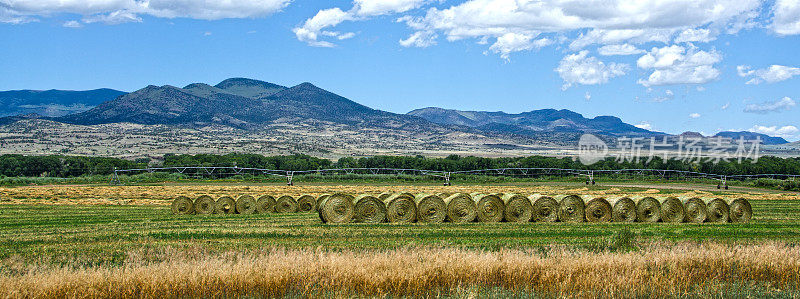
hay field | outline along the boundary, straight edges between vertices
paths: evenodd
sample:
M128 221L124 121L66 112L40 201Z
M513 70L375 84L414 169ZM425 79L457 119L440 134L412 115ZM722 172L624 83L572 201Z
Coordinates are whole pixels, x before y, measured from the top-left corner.
M91 267L6 265L18 274L0 274L0 297L162 298L167 297L302 297L407 296L422 297L447 296L473 298L514 296L519 297L633 298L691 296L705 297L714 296L800 296L795 288L800 280L800 248L772 243L763 245L732 246L715 244L697 245L652 246L639 252L596 252L555 248L544 251L509 249L493 251L446 248L405 248L383 251L329 251L318 249L291 250L275 249L219 255L211 255L195 248L181 249L146 250L133 252L123 265ZM493 297L481 291L499 289L505 291Z
M474 297L627 297L670 296L729 297L800 296L800 246L800 197L795 193L749 191L744 194L733 191L712 192L720 196L746 195L751 201L755 215L750 223L707 224L631 223L560 223L322 224L315 213L172 216L168 205L174 196L286 194L320 194L333 191L378 193L388 191L433 192L487 192L617 194L707 194L707 192L575 185L557 186L427 186L309 185L299 186L233 185L93 186L55 186L0 188L0 297L161 297L166 294L190 297L319 297L384 296L388 295Z
M210 195L214 197L246 195L257 197L264 194L284 194L295 196L306 194L317 196L326 193L340 192L357 194L364 193L378 194L388 192L432 193L510 193L531 194L538 193L549 195L572 193L594 195L637 194L683 196L706 196L717 195L725 197L742 196L753 199L774 200L800 200L800 193L762 191L754 189L743 192L724 190L711 192L702 190L683 190L640 188L622 188L602 186L586 186L576 183L567 185L514 185L462 186L389 185L385 186L352 184L346 185L304 184L298 186L245 184L203 185L186 184L182 185L124 186L93 185L89 186L42 186L0 187L0 204L7 203L27 204L31 203L54 204L112 204L135 205L168 205L173 198L180 196L195 198L201 195Z

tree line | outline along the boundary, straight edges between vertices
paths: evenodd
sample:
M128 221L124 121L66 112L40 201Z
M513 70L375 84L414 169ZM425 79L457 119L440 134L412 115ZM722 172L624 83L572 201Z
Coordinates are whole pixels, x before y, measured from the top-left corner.
M762 157L756 162L749 160L740 163L736 160L715 162L709 161L697 163L673 159L667 160L656 157L649 161L617 161L611 157L588 166L567 156L563 158L539 156L492 158L453 155L443 158L429 158L421 156L380 156L356 158L352 157L344 157L334 161L300 154L279 156L266 156L254 154L228 154L224 155L202 154L193 155L183 154L166 154L162 160L152 161L148 159L129 160L116 158L53 155L47 156L31 156L8 154L0 156L0 175L8 177L72 177L88 175L109 175L116 169L144 168L149 165L166 166L204 166L257 168L294 171L340 168L386 168L419 169L443 171L459 171L501 168L551 168L601 170L626 169L657 169L693 171L726 175L771 174L800 174L800 158L784 158L769 156Z

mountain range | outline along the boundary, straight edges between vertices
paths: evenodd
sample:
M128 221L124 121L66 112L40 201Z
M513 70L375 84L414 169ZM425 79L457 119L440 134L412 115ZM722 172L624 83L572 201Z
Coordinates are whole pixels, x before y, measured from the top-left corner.
M100 104L114 99L126 93L124 92L106 88L83 91L55 90L20 90L4 91L0 92L0 117L34 113L48 117L58 117L70 114L89 110Z
M0 92L0 102L7 117L0 118L0 126L27 120L47 121L64 124L87 126L129 123L150 126L162 125L191 129L219 126L251 132L279 134L276 128L304 128L303 134L326 131L351 132L356 140L360 135L387 136L395 136L399 142L405 137L420 138L421 145L439 142L454 143L453 138L459 139L458 143L467 148L483 144L496 144L500 148L537 144L572 144L585 132L612 138L621 136L644 137L669 136L665 133L646 130L626 123L614 116L601 116L590 118L569 110L544 109L514 114L501 112L465 111L429 107L401 114L372 109L308 83L288 87L248 78L230 78L213 86L197 82L183 87L152 85L130 93L107 89L84 91L32 91L28 90ZM786 144L786 140L750 132L720 132L719 136L734 138L742 136L748 139L759 137L768 144Z

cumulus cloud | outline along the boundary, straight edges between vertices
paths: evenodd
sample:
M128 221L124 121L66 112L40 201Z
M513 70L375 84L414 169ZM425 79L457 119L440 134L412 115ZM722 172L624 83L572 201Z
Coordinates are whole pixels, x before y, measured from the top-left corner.
M289 4L291 0L238 0L218 1L204 0L200 1L190 0L0 0L0 21L8 23L21 23L25 18L29 20L38 17L46 17L60 13L79 14L85 16L85 23L100 22L111 24L117 24L125 22L141 22L139 15L148 15L165 18L188 18L208 20L213 20L229 18L247 18L260 17L272 14L280 10Z
M349 32L343 33L335 31L323 31L324 29L336 26L343 22L348 21L365 20L371 17L404 12L418 8L430 0L355 0L352 9L345 11L337 7L322 10L318 11L316 15L306 20L302 25L292 29L298 40L305 42L311 46L324 47L332 47L336 45L331 42L322 40L319 37L326 36L332 37L342 40L341 36L353 37L354 33ZM423 32L425 33L413 34L406 39L401 41L401 45L408 47L412 46L425 47L435 44L435 33L431 32Z
M759 84L765 81L768 83L773 83L787 80L797 75L800 75L800 68L778 65L772 65L768 68L764 69L758 69L754 70L749 66L741 65L737 67L737 72L740 77L751 78L746 84Z
M721 106L720 109L723 110L727 110L730 106L730 102L727 102L727 103Z
M495 47L488 50L506 58L513 52L529 50L556 43L567 43L571 50L578 51L590 45L596 44L601 46L658 42L668 44L676 39L682 42L708 42L715 38L715 32L734 32L748 27L762 5L760 0L705 0L683 1L654 0L642 1L612 0L599 2L592 0L560 1L517 0L466 0L439 7L428 7L423 14L408 13L415 9L426 7L431 3L452 3L439 0L354 0L352 9L346 11L354 21L368 19L372 16L405 13L396 21L405 23L413 32L400 42L404 46L426 46L434 43L421 37L441 36L450 41L475 38L479 44L490 44ZM641 53L628 47L614 51L609 47L603 52L610 55L626 55ZM564 37L576 32L578 36L563 41L558 39L536 39L531 37L546 35ZM319 45L319 39L309 41L307 31L295 29L299 33L298 38L312 45Z
M512 33L507 33L497 38L496 42L489 47L489 50L495 53L499 53L502 58L508 60L510 59L510 53L526 50L537 49L547 46L553 43L553 41L547 38L535 39L535 36L530 34Z
M701 114L697 113L693 113L689 114L689 117L693 119L696 119L701 117Z
M712 32L711 30L707 29L696 29L690 28L683 31L675 38L674 42L677 43L697 42L706 43L715 40L716 36Z
M555 70L565 82L561 89L565 90L575 84L590 85L594 85L606 83L612 78L625 75L629 68L627 64L610 63L606 64L595 57L588 56L588 50L580 51L582 52L567 55L560 61L559 65Z
M570 1L498 0L469 0L444 9L430 8L424 16L406 19L409 27L415 30L434 30L442 33L449 41L467 38L495 38L510 33L561 33L579 30L584 31L568 46L574 51L593 44L603 44L642 43L654 41L666 43L672 40L675 34L691 28L702 28L711 26L724 27L739 21L744 16L749 16L760 7L760 0L750 0L642 1L611 0L605 1L600 5L595 1L586 0ZM695 37L698 41L711 39Z
M800 34L800 1L794 0L777 0L773 8L773 18L770 27L777 35L793 35Z
M312 46L323 47L333 47L334 43L319 40L319 36L332 36L334 37L343 33L331 31L322 32L324 28L335 26L347 20L353 20L353 16L349 13L345 12L338 8L332 8L330 9L320 10L315 16L305 21L305 22L302 26L294 28L293 30L299 40L307 43Z
M706 51L700 50L691 45L687 48L677 45L673 45L660 48L655 47L649 52L637 60L637 66L644 69L653 71L648 78L639 80L638 83L646 87L662 85L687 84L704 84L716 79L720 74L719 70L714 68L714 64L718 63L722 60L722 56L716 50Z
M768 126L756 125L747 131L749 131L768 135L774 137L781 137L786 139L790 139L794 140L800 137L800 129L794 126L790 125L778 127L779 126Z
M785 97L779 100L757 104L749 104L745 107L744 112L750 113L765 114L773 112L780 112L784 111L789 110L793 107L796 106L796 102L792 99L788 97Z
M608 45L598 48L598 53L603 56L626 55L630 55L641 54L645 52L645 51L634 46L626 43L627 44L620 44Z

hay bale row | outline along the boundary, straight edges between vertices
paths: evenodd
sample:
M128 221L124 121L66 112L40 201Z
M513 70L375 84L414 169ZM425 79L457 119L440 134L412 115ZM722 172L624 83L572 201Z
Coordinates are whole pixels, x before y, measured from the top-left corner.
M345 223L349 222L368 223L408 223L419 222L423 223L510 222L624 222L705 223L748 222L752 217L752 208L748 200L739 198L727 201L719 198L690 198L641 196L633 197L620 196L604 197L598 196L560 195L550 196L535 194L526 197L518 194L444 193L434 194L385 193L379 195L363 194L355 196L343 192L318 196L304 195L297 198L283 194L277 198L270 195L263 195L257 199L249 195L243 195L235 200L227 195L215 200L206 194L194 200L181 196L173 201L171 209L174 214L235 214L317 212L324 223Z
M297 198L287 195L283 195L276 198L271 195L263 195L257 199L250 195L244 195L240 196L236 199L230 196L223 196L215 200L215 199L207 195L202 195L193 200L184 196L180 196L173 201L171 208L173 214L179 215L202 214L253 214L276 213L311 212L316 210L318 205L317 198L310 195L303 195Z

